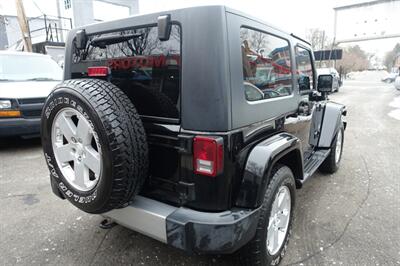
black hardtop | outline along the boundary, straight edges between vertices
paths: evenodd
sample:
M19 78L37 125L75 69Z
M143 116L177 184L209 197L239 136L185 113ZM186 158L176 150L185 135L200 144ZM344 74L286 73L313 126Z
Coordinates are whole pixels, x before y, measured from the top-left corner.
M228 27L228 14L234 15L239 19L257 23L264 31L272 31L276 34L290 41L292 47L296 43L301 43L305 46L310 47L307 43L258 19L233 9L223 6L200 6L140 15L136 15L121 19L88 25L71 30L68 37L65 58L64 79L70 79L74 39L78 30L84 29L87 35L112 32L125 29L148 26L156 26L158 17L169 13L172 23L178 24L181 28L181 100L180 105L181 111L180 124L183 130L194 131L224 132L238 128L260 121L261 117L250 114L240 118L232 113L232 108L240 108L244 103L236 104L232 97L232 76L243 76L241 68L231 69L233 60L238 63L241 56L238 52L236 59L232 59L230 47L235 44L230 42L230 34L233 29ZM293 102L289 109L293 109L297 105ZM235 29L235 34L239 35L239 29ZM236 43L239 48L240 43Z

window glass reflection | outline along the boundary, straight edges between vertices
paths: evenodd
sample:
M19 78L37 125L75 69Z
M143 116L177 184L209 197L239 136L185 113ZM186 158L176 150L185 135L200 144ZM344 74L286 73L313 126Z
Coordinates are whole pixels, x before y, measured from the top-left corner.
M140 115L156 117L171 118L179 118L180 80L181 50L180 52L180 27L177 25L172 25L170 38L166 41L159 41L158 36L157 27L149 27L133 29L89 36L86 49L74 49L72 72L73 78L85 77L88 66L108 66L111 72L109 80L125 92L132 101L137 109Z
M287 96L292 93L292 81L289 43L285 40L269 34L254 30L245 28L241 28L240 34L241 42L241 47L243 70L244 88L246 100L251 101Z
M312 65L311 52L308 50L301 47L296 47L295 52L296 50L296 70L297 80L301 91L302 90L308 90L313 88L314 78ZM309 86L308 87L304 85L304 81L309 82Z

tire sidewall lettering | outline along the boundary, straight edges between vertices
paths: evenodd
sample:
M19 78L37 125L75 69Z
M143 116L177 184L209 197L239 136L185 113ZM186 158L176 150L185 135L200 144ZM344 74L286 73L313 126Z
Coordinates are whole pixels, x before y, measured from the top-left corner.
M59 175L58 175L54 166L51 160L51 158L45 151L45 154L46 162L50 171L51 176L55 177L55 178L59 179Z
M69 189L68 188L63 182L59 182L58 185L58 186L65 196L66 196L73 199L74 201L83 204L92 202L95 198L96 200L97 192L97 188L91 195L87 196L81 196L74 193Z
M131 100L121 89L106 81L95 79L75 79L62 81L48 97L43 107L41 123L41 136L46 162L50 171L50 176L53 187L59 190L56 194L60 193L71 203L78 208L86 212L96 214L103 213L116 208L122 207L130 203L140 190L143 185L148 172L148 148L146 138L146 133L137 111ZM96 141L98 151L101 157L100 177L96 184L91 190L85 191L76 188L60 171L63 166L55 156L52 134L59 134L52 125L61 109L67 111L73 109L76 115L87 120L94 132L92 142ZM63 145L67 144L70 140L63 140ZM72 121L76 124L76 120L73 116Z
M101 144L99 140L99 137L96 131L93 123L91 119L87 113L83 108L82 106L78 104L73 100L68 97L63 96L61 97L56 98L50 102L48 107L46 108L45 113L46 119L49 119L50 115L51 115L53 110L59 105L62 104L77 110L80 113L87 119L93 131L93 135L98 145L102 145ZM101 151L101 147L99 147L100 153Z
M48 104L44 112L44 117L47 121L48 126L47 131L48 136L51 140L51 129L54 117L56 113L60 110L64 108L72 108L76 110L87 119L93 131L93 136L99 148L100 157L102 152L100 139L95 129L94 123L83 107L74 100L69 97L65 96L54 97ZM51 149L51 152L44 152L45 160L50 171L50 176L56 180L59 190L68 198L75 203L84 204L92 203L97 197L97 187L88 195L80 195L69 188L69 186L65 183L64 179L57 169L58 166L54 156L52 145L48 145L47 149Z

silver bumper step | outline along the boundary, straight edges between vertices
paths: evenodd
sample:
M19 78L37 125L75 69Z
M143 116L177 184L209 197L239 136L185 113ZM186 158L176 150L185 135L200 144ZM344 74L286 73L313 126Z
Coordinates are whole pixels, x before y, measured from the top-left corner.
M254 209L233 208L229 210L218 212L204 212L182 207L178 208L155 200L140 196L136 196L134 202L125 208L115 209L101 215L116 223L182 250L192 253L204 254L209 253L229 254L234 252L244 245L254 237L257 227L260 208Z
M167 243L166 220L167 216L171 214L178 209L178 208L147 198L140 196L136 196L134 202L130 205L124 208L112 210L101 215L105 217L111 219L117 223L133 230L165 243Z

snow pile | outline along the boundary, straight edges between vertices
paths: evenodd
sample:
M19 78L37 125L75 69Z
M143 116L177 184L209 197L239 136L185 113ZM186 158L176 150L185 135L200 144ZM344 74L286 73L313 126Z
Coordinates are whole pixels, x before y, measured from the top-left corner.
M389 73L388 72L384 70L379 70L381 71L363 71L351 72L346 75L347 79L352 80L372 81L380 81L385 77L389 75Z

